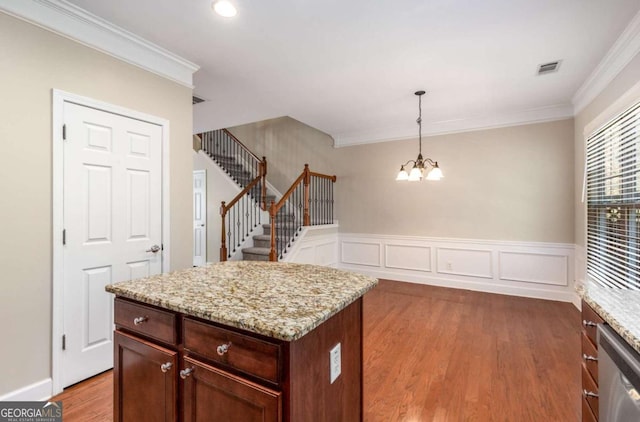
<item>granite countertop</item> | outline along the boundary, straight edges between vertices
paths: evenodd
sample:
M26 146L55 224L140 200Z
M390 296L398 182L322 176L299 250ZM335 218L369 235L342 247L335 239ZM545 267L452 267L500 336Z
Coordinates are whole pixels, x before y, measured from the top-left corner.
M609 288L598 285L589 281L586 285L578 289L579 295L622 337L640 354L640 291L636 290L620 289Z
M343 309L377 285L377 279L355 273L312 265L271 262L250 262L237 261L209 264L204 266L108 285L106 290L119 296L142 302L281 340L292 341L300 338Z

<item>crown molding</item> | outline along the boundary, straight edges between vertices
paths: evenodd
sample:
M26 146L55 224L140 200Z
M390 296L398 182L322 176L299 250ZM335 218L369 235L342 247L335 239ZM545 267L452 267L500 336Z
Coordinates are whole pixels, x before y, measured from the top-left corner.
M437 122L423 122L422 136L432 136L491 129L569 119L573 117L573 106L569 104L561 104L499 115L486 116ZM408 134L406 128L392 127L388 128L375 128L369 132L353 132L333 135L335 147L341 147L417 138L417 133L414 129Z
M0 0L0 11L31 23L92 48L193 89L193 73L198 70L199 66L168 51L64 0Z
M577 91L572 100L574 107L574 113L577 114L593 101L597 95L601 93L606 87L624 68L640 51L640 12L638 12L591 74Z

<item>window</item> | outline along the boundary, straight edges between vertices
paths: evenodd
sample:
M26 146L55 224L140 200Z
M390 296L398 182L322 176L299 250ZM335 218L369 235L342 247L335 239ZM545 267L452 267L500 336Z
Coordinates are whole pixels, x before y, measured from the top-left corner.
M586 153L587 197L587 274L589 279L607 287L640 289L640 119L640 102L632 107L608 123L587 139Z

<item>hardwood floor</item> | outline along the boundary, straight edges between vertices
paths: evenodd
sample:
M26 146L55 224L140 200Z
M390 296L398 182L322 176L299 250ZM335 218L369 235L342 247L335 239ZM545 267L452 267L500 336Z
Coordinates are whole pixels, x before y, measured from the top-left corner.
M67 388L60 394L49 400L54 401L62 400L63 405L63 422L100 422L113 420L113 378L112 371L110 370Z
M572 304L435 287L382 280L379 286L364 297L364 418L365 422L488 421L576 422L580 420L580 362L579 313ZM68 389L53 400L63 400L65 422L112 421L112 374L107 372Z

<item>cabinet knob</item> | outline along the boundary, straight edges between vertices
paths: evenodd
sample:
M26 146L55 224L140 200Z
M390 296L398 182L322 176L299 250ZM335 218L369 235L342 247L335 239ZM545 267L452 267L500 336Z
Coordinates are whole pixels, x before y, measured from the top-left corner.
M598 361L598 358L595 357L590 355L584 354L582 356L585 361Z
M588 397L592 397L597 398L598 396L598 394L587 390L585 389L583 389L583 395L586 399Z
M594 327L598 325L595 322L586 320L583 320L582 323L585 327L590 327L590 326Z
M172 368L172 363L170 362L166 362L160 366L162 372L165 373Z
M190 376L194 369L195 368L187 368L180 371L179 374L182 379L186 379L189 375Z
M228 344L223 344L218 346L217 349L217 354L220 356L222 356L227 353L232 343L230 342L226 343Z
M147 321L148 319L148 317L144 316L140 316L142 317L138 317L134 318L133 323L134 321L134 325L139 325Z

